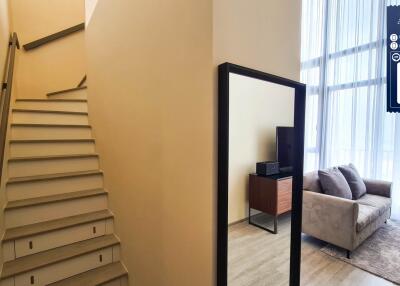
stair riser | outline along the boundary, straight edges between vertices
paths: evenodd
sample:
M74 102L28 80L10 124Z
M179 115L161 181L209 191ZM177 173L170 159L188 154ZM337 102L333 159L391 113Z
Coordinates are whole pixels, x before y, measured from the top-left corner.
M119 280L114 280L116 281L112 281L104 284L101 286L121 286L121 281Z
M14 282L14 278L10 278L0 281L0 286L15 286Z
M11 157L37 156L54 155L84 154L89 153L95 153L95 144L92 142L53 142L49 143L10 143L10 151Z
M71 216L107 209L107 195L100 195L90 197L58 202L26 207L5 210L5 223L7 228L15 227L25 225L61 218Z
M53 99L87 99L87 90L85 89L81 89L83 90L79 90L62 93L49 96L48 97L48 98Z
M113 219L111 218L94 222L83 224L62 229L17 239L8 243L3 244L3 253L8 255L3 255L4 261L9 261L17 258L62 246L73 243L93 238L107 234L111 234L113 231Z
M61 127L21 127L11 127L11 138L14 139L75 139L73 138L92 139L91 128Z
M13 184L8 184L6 188L7 196L8 200L18 200L38 197L45 196L54 195L73 192L82 190L103 188L103 175L90 175L88 176L82 176L66 178L60 178L56 179L39 181L32 182L28 182Z
M12 123L26 123L37 124L35 123L46 124L88 124L88 116L80 114L71 114L49 113L25 112L13 112L12 119Z
M110 282L104 283L106 284L101 284L101 286L126 286L130 285L128 283L128 279L127 277L123 277L121 278L120 278L116 280Z
M15 286L32 286L31 282L32 276L36 285L47 285L78 274L96 268L106 265L119 260L119 258L114 257L113 253L117 252L118 245L113 247L110 247L80 256L68 260L53 264L22 274L15 276ZM102 257L100 262L100 256Z
M27 102L22 101L18 101L15 107L18 108L25 109L46 110L67 111L82 112L86 112L88 111L87 104L86 102L66 102L62 101L56 102L49 102L25 101Z
M81 171L94 170L99 169L99 162L97 157L89 157L85 158L78 158L43 160L16 161L10 161L8 164L8 173L10 178L19 177L39 175L59 173Z

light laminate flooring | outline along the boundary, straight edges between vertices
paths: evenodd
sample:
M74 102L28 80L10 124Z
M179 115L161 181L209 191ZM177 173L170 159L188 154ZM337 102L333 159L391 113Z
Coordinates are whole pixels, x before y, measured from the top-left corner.
M246 221L229 226L228 231L228 286L272 286L289 285L290 234L290 214L279 217L279 226L277 236L254 226L250 225ZM322 242L311 237L303 235L302 250L301 281L301 285L314 286L320 285L327 286L393 286L394 284L381 278L355 267L349 264L322 253L319 249L323 246ZM260 222L266 218L259 217Z

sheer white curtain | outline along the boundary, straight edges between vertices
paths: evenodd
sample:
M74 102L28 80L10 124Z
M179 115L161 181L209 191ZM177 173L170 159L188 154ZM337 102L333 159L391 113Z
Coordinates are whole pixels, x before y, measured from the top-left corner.
M400 0L303 0L302 23L302 47L301 54L302 64L301 79L307 86L307 101L305 147L305 172L351 162L355 164L363 177L389 180L393 182L393 202L392 217L400 220L400 115L386 113L386 5L400 4Z

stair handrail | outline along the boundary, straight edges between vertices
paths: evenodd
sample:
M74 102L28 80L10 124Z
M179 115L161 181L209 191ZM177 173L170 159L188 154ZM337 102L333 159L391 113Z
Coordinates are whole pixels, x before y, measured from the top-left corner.
M85 83L87 79L87 75L85 74L84 76L77 86L78 87L82 87L84 83Z
M80 23L80 24L70 27L41 38L28 43L24 45L23 46L24 50L27 51L34 49L46 44L70 35L77 32L81 31L85 29L85 23Z
M5 148L7 131L10 106L12 91L13 78L14 70L15 58L16 50L20 48L17 33L14 32L10 37L8 50L6 60L5 71L3 77L3 83L2 81L0 96L1 94L0 103L0 165L0 183L1 181Z

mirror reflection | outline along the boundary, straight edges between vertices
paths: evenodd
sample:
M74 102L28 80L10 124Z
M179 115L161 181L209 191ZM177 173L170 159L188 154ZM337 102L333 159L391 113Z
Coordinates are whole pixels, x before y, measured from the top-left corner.
M294 124L294 109L295 89L290 87L233 73L229 73L229 152L228 175L228 286L257 285L289 285L290 238L291 226L292 187Z

